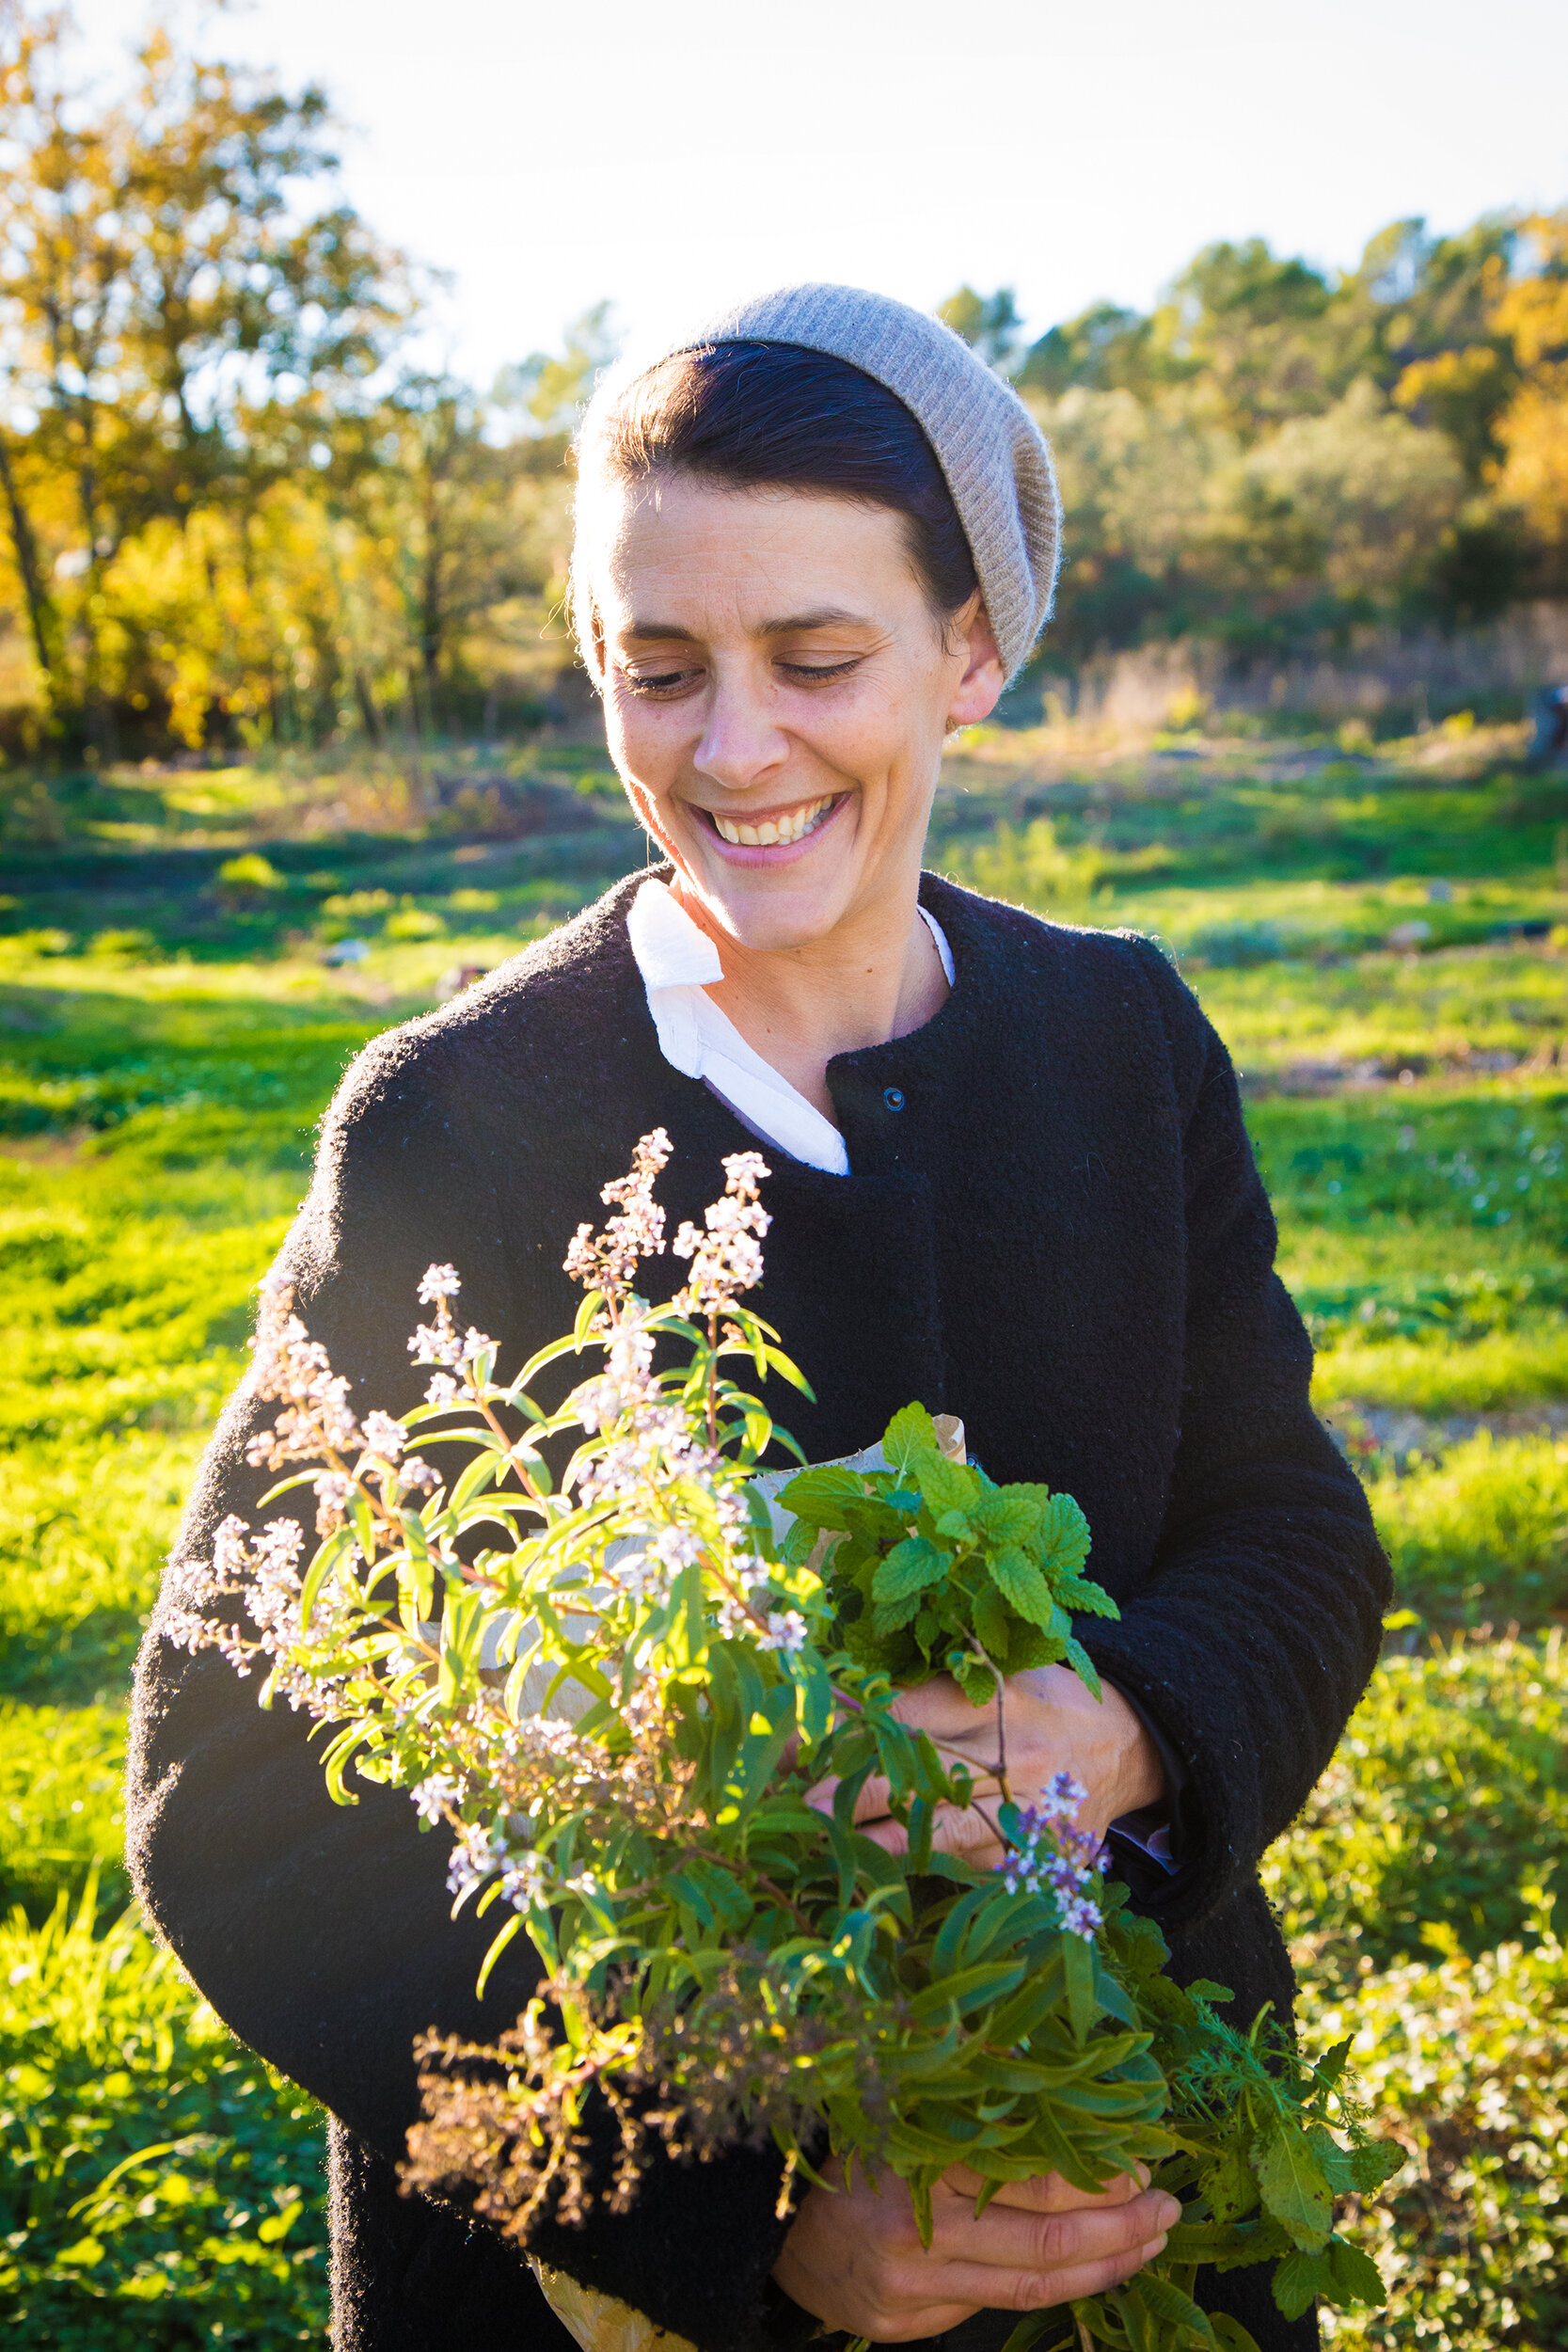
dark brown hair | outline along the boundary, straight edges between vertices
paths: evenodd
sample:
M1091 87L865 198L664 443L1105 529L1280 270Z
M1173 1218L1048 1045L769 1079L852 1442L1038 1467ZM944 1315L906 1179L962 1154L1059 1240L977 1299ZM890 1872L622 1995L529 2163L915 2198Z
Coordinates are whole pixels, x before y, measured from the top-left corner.
M662 472L680 472L735 487L815 491L893 511L905 518L909 558L935 612L944 619L963 606L978 586L973 553L935 452L918 421L901 400L853 364L803 347L762 342L726 342L672 356L629 386L594 435L593 457L613 480L633 484Z

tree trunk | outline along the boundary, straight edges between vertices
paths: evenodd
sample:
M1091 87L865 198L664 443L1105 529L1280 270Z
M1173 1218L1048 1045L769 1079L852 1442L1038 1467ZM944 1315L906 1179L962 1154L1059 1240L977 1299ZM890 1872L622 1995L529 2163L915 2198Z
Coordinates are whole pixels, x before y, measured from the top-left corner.
M52 717L58 713L64 683L61 674L58 621L51 597L43 584L36 538L17 484L8 436L0 429L0 485L6 501L16 564L23 588L36 659L43 682L46 703Z

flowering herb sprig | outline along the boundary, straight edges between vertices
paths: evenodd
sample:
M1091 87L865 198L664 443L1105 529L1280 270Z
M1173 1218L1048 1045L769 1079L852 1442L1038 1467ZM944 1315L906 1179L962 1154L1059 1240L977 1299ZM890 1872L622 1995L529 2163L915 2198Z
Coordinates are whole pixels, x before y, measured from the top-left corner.
M1123 2288L1040 2318L1015 2337L1219 2352L1221 2337L1192 2298L1196 2266L1286 2257L1278 2298L1380 2299L1376 2270L1332 2231L1333 2192L1371 2187L1391 2167L1363 2140L1332 2065L1307 2069L1265 2020L1243 2038L1214 2013L1224 1989L1172 1985L1159 1931L1132 1915L1076 1816L1085 1792L1064 1775L1022 1804L1006 1778L1003 1677L1053 1657L1093 1680L1070 1613L1113 1606L1082 1574L1088 1535L1075 1504L1040 1487L996 1487L969 1463L948 1461L922 1407L895 1417L879 1470L805 1470L783 1492L796 1521L782 1543L757 1473L774 1442L795 1450L735 1372L806 1384L742 1295L760 1277L765 1166L753 1152L729 1157L723 1196L668 1244L653 1188L671 1146L656 1129L603 1197L612 1215L572 1239L565 1266L587 1293L573 1329L500 1383L494 1340L455 1319L456 1270L430 1267L410 1353L430 1375L421 1405L360 1420L281 1280L264 1288L251 1384L279 1408L251 1459L286 1473L266 1500L309 1488L319 1539L309 1562L299 1521L226 1522L165 1628L174 1641L220 1652L328 1730L323 1764L335 1799L355 1802L351 1777L405 1788L425 1827L451 1836L451 1895L499 1918L481 1983L519 1933L534 1946L539 1988L514 2024L482 2045L427 2037L407 2177L432 2194L461 2193L522 2244L537 2219L629 2204L652 2139L696 2156L770 2137L785 2155L783 2203L802 2177L832 2185L853 2160L907 2180L927 2230L935 2183L960 2161L994 2185L1054 2169L1086 2191L1141 2162L1188 2204L1163 2257ZM895 1714L897 1685L943 1667L998 1711L999 1753L983 1795L964 1764ZM939 1813L983 1803L1005 1851L995 1871L933 1848ZM855 1825L856 1799L875 1772L909 1843L894 1856ZM669 1248L688 1270L674 1297L654 1306L634 1288L643 1263ZM590 1353L599 1361L551 1408L531 1393L554 1368ZM595 2173L583 2125L595 2112L614 2120L616 2155Z

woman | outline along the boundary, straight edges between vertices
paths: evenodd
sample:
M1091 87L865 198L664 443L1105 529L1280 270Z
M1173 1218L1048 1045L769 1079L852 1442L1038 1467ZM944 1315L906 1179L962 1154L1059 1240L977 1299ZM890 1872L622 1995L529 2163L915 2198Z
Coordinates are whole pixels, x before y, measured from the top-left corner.
M1015 1785L1071 1768L1183 1977L1229 1984L1237 2021L1291 2002L1291 1972L1255 1871L1322 1772L1375 1658L1386 1576L1362 1497L1307 1407L1310 1347L1272 1266L1275 1237L1224 1048L1162 956L1142 939L1055 928L920 873L944 735L985 717L1031 649L1052 600L1058 514L1048 453L1021 404L945 329L876 295L804 287L768 297L599 392L583 431L574 595L582 654L604 696L610 746L639 818L666 858L444 1010L378 1040L351 1070L325 1122L314 1185L282 1253L304 1314L365 1407L415 1402L405 1345L417 1280L432 1260L460 1266L465 1308L515 1361L569 1320L563 1246L641 1132L664 1125L676 1148L661 1189L673 1219L697 1215L746 1132L767 1139L772 1219L761 1304L817 1389L779 1410L813 1459L854 1453L910 1398L959 1414L992 1476L1044 1479L1079 1498L1121 1621L1082 1629L1107 1684L1099 1707L1062 1668L1016 1677L1007 1705ZM410 2046L422 2029L488 2030L520 2008L532 1981L515 1944L482 2010L471 1989L488 1929L449 1919L441 1840L420 1838L405 1796L367 1788L351 1812L332 1807L299 1719L261 1713L220 1660L175 1651L153 1624L140 1666L129 1820L142 1898L220 2015L329 2107L338 2352L564 2344L519 2255L477 2223L396 2190L394 2168L418 2105ZM1017 2319L1129 2276L1160 2247L1176 2207L1129 2179L1091 2200L1052 2179L1005 2193L978 2221L957 2176L926 2252L896 2190L816 2191L776 2220L777 2160L742 2148L707 2169L652 2165L630 2214L540 2233L542 2258L711 2352L756 2352L830 2331L993 2352ZM212 1443L168 1580L171 1595L225 1512L252 1517L264 1478L244 1461L260 1409L241 1388ZM1315 2332L1280 2320L1261 2276L1207 2283L1270 2352L1300 2352ZM989 1755L990 1724L941 1681L906 1701L911 1715ZM873 1836L897 1836L868 1789L861 1810Z

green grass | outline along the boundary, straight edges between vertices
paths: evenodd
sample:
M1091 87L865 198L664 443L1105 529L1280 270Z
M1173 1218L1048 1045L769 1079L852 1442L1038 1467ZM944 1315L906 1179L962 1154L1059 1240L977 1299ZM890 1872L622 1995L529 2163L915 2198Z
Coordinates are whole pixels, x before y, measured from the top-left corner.
M239 2048L132 1915L100 1923L91 1879L76 1906L62 1893L40 1924L18 1909L0 1930L0 2301L15 2338L37 2352L145 2352L145 2346L268 2345L322 2341L327 2311L319 2122L307 2101Z
M1544 1908L1568 1887L1563 1662L1550 1629L1568 1606L1568 1445L1558 1436L1443 1432L1444 1417L1537 1412L1568 1393L1568 1068L1544 1063L1568 1028L1568 961L1549 939L1495 939L1497 925L1568 916L1558 825L1505 777L1329 762L1305 774L1300 746L1213 746L1196 768L1124 757L1055 773L1031 739L1002 736L963 748L939 811L934 859L1080 920L1133 925L1170 943L1250 1079L1249 1120L1281 1222L1281 1265L1320 1348L1316 1398L1358 1446L1406 1615L1327 1779L1268 1867L1302 1965L1308 2035L1359 2024L1368 2092L1413 2153L1380 2231L1400 2292L1390 2316L1339 2328L1352 2352L1555 2348L1568 2332L1555 2146L1563 2130L1564 1967ZM129 1668L202 1436L243 1362L251 1293L307 1184L314 1124L347 1058L378 1027L429 1005L448 965L496 962L641 858L588 751L560 763L594 799L592 829L547 841L401 831L396 778L245 772L58 785L64 841L14 858L0 917L0 1886L5 2147L0 2158L0 2308L30 2346L174 2348L321 2341L325 2299L319 2127L307 2104L236 2047L124 1907L117 1785ZM1360 1411L1393 1406L1428 1416L1428 1434L1396 1458L1361 1438ZM1407 920L1432 925L1416 955L1388 950L1387 932ZM322 830L338 801L388 829ZM367 942L362 961L334 969L322 957L345 936ZM1534 1072L1485 1067L1484 1055L1536 1057ZM237 853L265 858L246 878L220 874ZM1281 1092L1309 1064L1324 1092ZM1458 1627L1493 1630L1435 1649Z
M1485 1428L1435 1462L1375 1479L1369 1487L1379 1532L1393 1565L1397 1604L1434 1626L1537 1626L1568 1620L1568 1442L1537 1438L1495 1438Z

